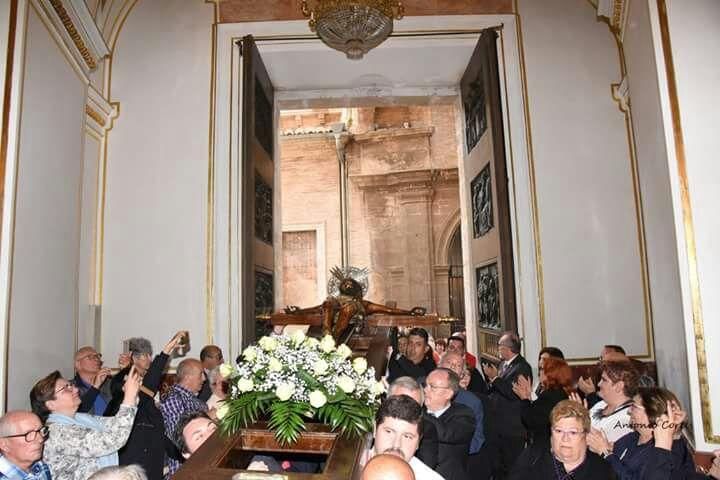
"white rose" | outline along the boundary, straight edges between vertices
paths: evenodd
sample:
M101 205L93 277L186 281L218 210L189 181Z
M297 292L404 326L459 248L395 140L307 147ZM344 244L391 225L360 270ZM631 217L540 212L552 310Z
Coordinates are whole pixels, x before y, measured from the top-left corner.
M327 403L327 398L320 390L315 390L309 394L309 401L311 406L315 408L320 408Z
M359 374L363 374L367 369L368 364L366 359L362 357L358 357L353 360L353 369Z
M291 383L283 383L277 386L275 391L275 395L277 396L280 401L285 401L289 400L295 391L295 385Z
M374 384L372 388L372 392L376 395L380 395L384 393L385 393L386 389L384 384L380 381L379 381Z
M250 346L246 348L243 352L243 358L248 361L251 362L255 360L257 356L257 351L255 347Z
M352 393L355 389L355 382L350 377L343 375L338 378L337 383L338 387L346 393Z
M306 337L306 338L303 343L305 347L309 349L313 349L317 347L319 345L319 341L315 338L311 337Z
M276 338L272 337L265 336L260 339L258 343L262 349L268 352L275 350L277 347L278 343Z
M240 379L239 379L237 383L237 387L240 392L247 392L251 391L254 387L254 383L252 379L242 378Z
M280 361L276 358L275 357L271 357L268 365L269 371L274 372L280 372L282 369L282 365Z
M302 344L306 337L304 332L302 330L298 330L292 333L291 339L296 346L298 346Z
M320 348L323 352L328 353L332 352L335 348L335 340L329 335L325 335L320 342Z
M352 350L345 344L341 344L337 349L336 353L340 358L344 359L349 358L352 354Z
M219 372L222 378L227 378L233 373L234 369L233 364L223 363L219 368Z
M321 359L316 362L315 362L313 366L313 370L316 375L321 375L325 373L328 369L329 367L328 363L325 360Z
M216 410L216 416L218 420L220 420L224 417L226 416L229 411L229 406L228 404L224 402L220 402L219 405Z

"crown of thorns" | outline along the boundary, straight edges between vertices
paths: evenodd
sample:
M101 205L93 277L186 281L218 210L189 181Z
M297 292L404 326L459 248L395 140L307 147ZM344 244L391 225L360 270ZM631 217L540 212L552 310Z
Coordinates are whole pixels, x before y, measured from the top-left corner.
M369 284L368 283L369 270L366 268L362 268L350 266L346 267L335 266L330 270L331 276L330 280L328 282L328 294L332 296L337 296L340 292L339 288L341 283L346 280L349 279L353 280L361 286L363 296L367 293Z

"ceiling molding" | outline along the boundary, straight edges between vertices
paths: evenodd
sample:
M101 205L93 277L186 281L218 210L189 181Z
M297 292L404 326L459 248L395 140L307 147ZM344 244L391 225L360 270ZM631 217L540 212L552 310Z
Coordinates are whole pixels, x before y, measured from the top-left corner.
M85 106L85 123L86 127L102 137L112 128L113 122L117 117L119 113L119 103L109 103L91 84L88 88L88 93Z
M626 21L628 13L629 0L597 0L597 15L600 17L606 18L611 29L622 40L624 33Z
M47 14L54 28L83 69L86 74L95 70L103 58L109 55L109 50L103 38L92 17L91 13L83 0L37 0Z

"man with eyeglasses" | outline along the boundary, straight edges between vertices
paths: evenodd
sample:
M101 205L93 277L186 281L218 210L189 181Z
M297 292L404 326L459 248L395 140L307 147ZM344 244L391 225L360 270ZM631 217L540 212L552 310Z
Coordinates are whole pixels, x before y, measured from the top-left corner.
M103 416L107 407L108 403L112 397L110 377L111 379L111 370L103 367L102 355L96 351L93 347L86 346L79 349L75 355L75 368L76 374L72 382L77 386L81 400L81 404L77 411L81 413L87 413L99 416Z
M468 453L475 429L476 421L472 410L468 407L452 401L459 389L459 376L454 372L446 368L439 368L432 371L427 377L424 391L425 395L425 405L427 412L435 423L438 435L438 464L436 470L447 480L466 480L470 478L467 469Z
M200 360L202 364L204 377L205 379L198 397L201 400L206 402L212 395L212 390L208 380L209 376L209 372L215 368L220 366L224 361L222 350L217 345L207 345L200 351Z
M23 411L10 411L0 418L0 479L43 480L51 480L51 475L48 465L42 462L43 448L45 440L48 434L48 428L43 426L39 418L34 413Z

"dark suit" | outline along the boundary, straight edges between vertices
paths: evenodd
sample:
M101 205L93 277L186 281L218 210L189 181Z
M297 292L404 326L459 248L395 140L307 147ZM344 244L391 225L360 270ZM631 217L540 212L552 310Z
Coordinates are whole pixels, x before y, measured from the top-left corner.
M439 417L432 417L438 432L438 463L436 471L447 480L467 480L471 478L467 471L468 453L475 429L475 417L473 411L467 406L452 402L449 408Z
M435 424L436 419L425 412L423 415L423 434L418 449L414 455L429 467L435 469L438 463L438 435L437 428Z
M495 469L495 477L500 479L506 478L514 462L525 447L526 435L526 430L522 422L523 401L513 393L513 384L521 374L532 382L532 370L529 364L521 355L517 355L508 366L508 361L501 362L498 372L498 376L490 385L490 398L494 406L495 417L493 431L497 432L494 441L495 453L498 464Z
M549 446L550 434L550 413L557 403L568 398L567 393L562 389L552 389L542 391L536 400L531 403L529 400L523 400L523 407L522 420L528 432L528 439L533 443L542 443Z

